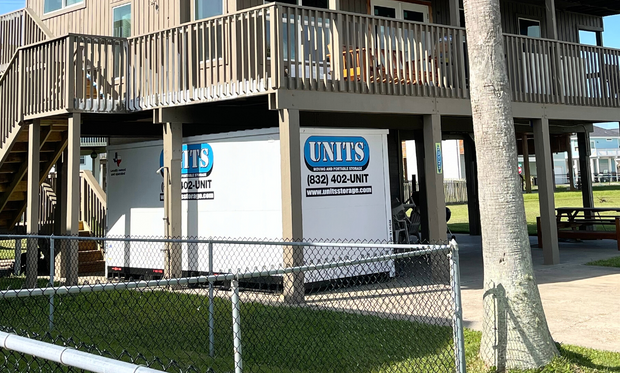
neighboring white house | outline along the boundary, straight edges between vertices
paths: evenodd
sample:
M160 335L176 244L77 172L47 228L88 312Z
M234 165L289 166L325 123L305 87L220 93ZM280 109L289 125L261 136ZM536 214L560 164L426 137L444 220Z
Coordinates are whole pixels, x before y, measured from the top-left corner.
M442 143L443 165L444 180L466 180L465 167L465 160L462 140L444 140ZM406 141L403 150L403 156L405 164L405 174L408 180L410 180L412 174L418 174L417 169L416 150L414 141Z
M594 125L594 130L590 135L590 143L591 151L590 155L591 179L594 182L601 182L618 181L618 177L620 172L620 134L618 128L612 129L607 129ZM569 161L568 152L553 153L555 184L568 184ZM572 168L575 182L577 183L580 169L579 164L579 156L577 140L577 135L571 136L571 147L573 162ZM535 155L530 155L530 172L533 178L537 175L535 159ZM519 164L523 165L523 157L519 155Z

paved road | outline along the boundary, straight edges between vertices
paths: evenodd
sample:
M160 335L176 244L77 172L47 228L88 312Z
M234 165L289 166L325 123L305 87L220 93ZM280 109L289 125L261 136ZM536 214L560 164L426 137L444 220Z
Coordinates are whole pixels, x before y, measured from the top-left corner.
M615 241L609 240L560 243L560 265L546 266L542 264L543 260L542 250L537 248L535 238L532 239L532 252L536 276L550 330L554 339L558 342L605 350L620 352L620 268L586 266L585 262L612 257L620 255ZM481 330L483 309L482 308L483 282L481 238L459 235L458 240L461 253L462 294L465 326L472 329Z

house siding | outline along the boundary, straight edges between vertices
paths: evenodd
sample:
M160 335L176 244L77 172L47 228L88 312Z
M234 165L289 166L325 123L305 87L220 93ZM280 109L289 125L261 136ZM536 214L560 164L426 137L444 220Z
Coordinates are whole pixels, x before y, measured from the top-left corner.
M546 9L539 6L509 1L501 1L502 23L503 32L510 34L519 34L518 17L527 18L537 20L541 22L542 34L544 38L546 35ZM594 29L603 30L603 21L601 17L562 11L556 11L558 34L558 39L562 41L579 43L579 28L583 26Z
M28 0L27 7L34 11L55 36L61 36L70 33L77 33L112 36L112 9L117 6L132 3L132 35L140 35L171 27L177 26L182 23L189 21L189 0L173 1L159 1L156 5L152 5L150 0L85 0L85 7L77 6L75 10L47 18L44 14L44 0Z
M80 33L111 36L112 30L112 7L132 3L132 35L139 35L176 26L190 20L190 0L172 1L159 1L156 6L149 0L84 0L86 7L48 18L43 13L43 6L44 0L28 0L26 5L42 18L44 23L56 37L69 33ZM540 20L544 37L546 28L546 16L544 7L512 1L501 1L501 7L503 32L510 34L518 34L518 17ZM579 29L584 28L592 30L603 30L603 21L601 17L562 11L557 11L558 40L579 43ZM449 24L449 0L431 0L432 23L445 25ZM341 10L361 14L368 14L368 8L369 0L341 0ZM228 11L240 10L262 5L264 0L227 0Z
M545 37L546 23L546 9L543 7L519 2L507 1L501 1L502 23L503 32L511 34L519 34L518 21L519 17L534 19L540 21L543 34ZM556 15L557 19L558 35L558 40L577 43L579 42L579 28L585 28L603 31L603 21L602 17L594 16L563 11L557 11ZM436 24L448 25L450 22L449 0L433 0L431 3L432 22ZM368 14L368 0L341 0L341 10L346 11L364 14Z
M237 9L240 10L249 8L262 5L264 4L264 0L236 0L237 2Z

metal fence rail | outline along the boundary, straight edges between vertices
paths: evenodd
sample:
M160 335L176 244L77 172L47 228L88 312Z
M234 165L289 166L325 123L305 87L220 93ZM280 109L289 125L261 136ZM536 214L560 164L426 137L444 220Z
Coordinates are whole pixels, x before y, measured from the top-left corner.
M110 372L121 373L156 373L161 371L148 368L95 355L86 353L73 349L38 341L8 333L0 332L1 347L6 350L10 350L23 354L36 354L37 357L67 366L90 371L97 373L106 373Z
M174 240L141 238L99 238L36 236L0 236L0 244L5 247L17 241L34 240L54 255L54 260L41 258L51 276L40 271L38 288L21 289L22 277L0 278L0 308L0 330L44 342L71 347L84 352L171 372L217 372L308 371L395 372L414 371L437 372L463 372L465 368L458 280L458 253L456 245L399 245L346 242L308 242L207 240L195 239ZM106 271L99 276L79 277L81 285L68 286L66 274L71 265L63 262L63 252L87 244L105 248ZM5 358L0 367L4 371L66 371L66 367L3 350ZM163 277L165 252L161 249L182 252L182 275L170 278ZM303 264L294 267L285 265L285 254L303 255ZM302 288L298 297L287 297L287 287ZM115 250L122 250L122 266L118 265Z

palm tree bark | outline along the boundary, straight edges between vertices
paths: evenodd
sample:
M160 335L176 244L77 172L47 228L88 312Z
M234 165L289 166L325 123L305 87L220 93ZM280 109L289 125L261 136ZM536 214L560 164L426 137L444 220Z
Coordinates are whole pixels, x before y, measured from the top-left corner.
M499 0L464 0L470 71L470 90L477 156L484 269L484 312L483 333L480 354L487 365L496 367L501 371L507 368L535 368L548 364L558 352L549 332L537 285L534 276L525 213L518 168L517 154L511 96L504 51Z

